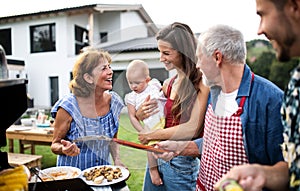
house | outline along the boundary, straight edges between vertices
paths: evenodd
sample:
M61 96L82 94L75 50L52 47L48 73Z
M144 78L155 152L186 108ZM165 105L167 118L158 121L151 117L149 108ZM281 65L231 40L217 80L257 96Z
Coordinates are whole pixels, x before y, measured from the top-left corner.
M68 83L72 77L71 73L76 57L82 47L89 45L98 47L109 51L112 55L113 62L112 67L114 71L114 89L122 96L128 92L128 87L125 79L124 72L129 62L134 59L142 59L149 63L150 70L152 75L162 81L170 75L159 61L159 55L154 37L158 29L142 6L138 4L133 5L109 4L93 4L81 6L71 7L59 9L0 17L0 44L4 47L8 59L15 58L20 58L25 63L24 72L22 70L22 76L10 73L10 78L20 77L24 77L28 78L27 92L34 100L35 107L51 107L60 98L69 92Z

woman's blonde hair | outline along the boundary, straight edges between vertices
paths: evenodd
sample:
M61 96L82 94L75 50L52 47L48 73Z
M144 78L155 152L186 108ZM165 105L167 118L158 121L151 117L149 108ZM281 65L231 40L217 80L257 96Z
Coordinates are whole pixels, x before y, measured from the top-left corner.
M88 73L86 74L92 75L92 70L93 72L94 68L98 66L101 59L106 59L111 65L111 57L109 53L105 51L92 48L88 48L80 53L76 61L72 71L73 78L69 84L69 87L72 92L75 96L83 97L87 97L88 96L94 91L96 85L88 83L84 78L84 74Z

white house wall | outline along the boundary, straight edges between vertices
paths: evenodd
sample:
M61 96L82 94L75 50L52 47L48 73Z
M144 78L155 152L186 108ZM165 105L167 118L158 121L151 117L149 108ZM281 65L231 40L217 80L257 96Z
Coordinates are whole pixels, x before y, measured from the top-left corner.
M25 72L28 78L28 93L34 100L35 107L51 107L50 98L50 84L49 77L58 77L59 81L59 99L70 92L68 86L70 78L70 73L73 67L76 58L75 49L74 24L78 25L82 27L88 27L88 14L73 16L58 16L44 17L34 20L29 20L6 24L1 24L0 29L11 28L12 34L12 56L20 58L25 61ZM109 32L108 40L111 42L118 42L140 37L147 37L147 29L143 21L137 13L133 12L104 12L104 13L94 13L94 38L96 42L100 42L99 35L100 32ZM55 23L56 35L56 51L52 52L30 53L30 26L48 24ZM113 70L125 70L130 60L137 59L145 59L149 64L150 68L161 68L165 67L159 61L159 52L142 52L140 53L126 53L118 55L113 55Z
M121 23L120 17L120 13L118 12L105 12L101 14L94 13L94 45L99 45L100 43L100 32L108 32L108 39L109 43L118 42L121 40L120 30L120 21Z
M121 13L121 31L122 41L132 39L132 37L137 38L141 37L145 37L148 35L148 31L146 26L142 19L141 19L137 13L138 12L123 12L125 13Z
M37 20L33 20L20 22L10 23L7 25L1 25L1 28L11 28L12 34L12 56L15 56L24 59L25 63L25 72L27 73L28 81L28 92L30 96L34 98L35 105L40 106L50 106L50 91L49 76L59 76L60 84L60 94L66 93L68 91L64 91L66 84L67 76L71 76L69 74L70 69L73 65L73 61L69 62L71 61L67 58L67 44L65 39L67 39L66 21L66 17L51 17ZM55 23L56 33L56 51L54 52L33 53L32 55L30 52L30 26L36 25L47 24L50 23ZM72 43L74 47L74 43L72 42Z
M146 37L148 32L146 27L143 21L136 12L105 12L103 13L95 13L94 16L94 45L99 45L101 40L99 36L100 32L108 32L108 42L105 44L110 44L122 41L126 41L132 39L142 37Z

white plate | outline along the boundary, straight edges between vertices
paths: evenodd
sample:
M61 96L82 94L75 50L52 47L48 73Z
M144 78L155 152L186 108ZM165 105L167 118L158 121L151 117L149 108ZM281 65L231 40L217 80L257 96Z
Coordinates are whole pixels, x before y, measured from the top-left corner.
M95 186L105 186L115 184L122 181L127 179L128 178L130 174L128 170L126 168L119 166L107 165L103 165L101 166L97 166L86 169L82 171L82 173L81 177L88 185ZM122 173L122 177L121 177L117 179L113 179L113 180L109 182L108 182L105 178L101 184L97 184L92 181L93 180L88 181L84 176L83 178L83 174L86 172L88 172L96 168L105 167L103 166L114 168L112 169L120 168Z
M27 131L32 129L32 127L24 126L20 126L22 127L14 127L13 130L16 131Z
M55 180L59 180L68 179L76 178L80 177L82 172L79 168L68 166L60 166L56 167L52 167L45 169L41 170L40 177L45 181L51 181L53 180L46 175L44 174L47 174L55 178Z

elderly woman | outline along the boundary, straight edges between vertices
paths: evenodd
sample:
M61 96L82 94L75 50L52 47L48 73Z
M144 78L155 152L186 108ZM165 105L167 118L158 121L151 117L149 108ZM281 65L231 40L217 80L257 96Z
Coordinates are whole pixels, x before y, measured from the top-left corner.
M83 170L90 167L110 164L109 157L111 155L115 165L124 166L119 159L119 148L117 144L106 141L89 141L75 144L71 142L78 137L94 135L104 135L110 138L117 137L119 122L119 115L124 105L121 98L115 92L107 91L112 89L112 82L113 72L110 66L111 62L111 58L108 53L92 49L88 49L79 55L72 72L73 74L73 79L70 83L70 88L72 92L56 102L51 111L52 118L55 118L54 129L54 136L51 147L52 152L58 155L57 162L57 166L73 166Z

